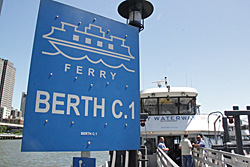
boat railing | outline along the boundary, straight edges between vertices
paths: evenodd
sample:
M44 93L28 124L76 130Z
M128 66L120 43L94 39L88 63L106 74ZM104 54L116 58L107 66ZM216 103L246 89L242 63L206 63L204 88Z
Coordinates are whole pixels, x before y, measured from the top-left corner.
M157 163L158 167L179 167L164 151L162 149L158 148L157 149Z
M135 152L133 152L137 154L133 154L133 153L128 150L124 151L112 151L110 152L111 158L110 156L110 161L106 161L104 165L101 166L103 167L115 167L119 166L123 167L127 167L131 166L129 158L133 156L136 156L136 162L134 161L132 165L137 165L139 167L148 167L147 150L146 146L142 145L141 144L140 150L138 150ZM131 156L129 155L131 153ZM131 161L133 161L132 159Z
M147 147L145 145L141 145L140 148L140 150L138 152L138 159L139 163L138 167L148 167L148 160L147 151Z
M235 167L250 167L250 157L232 153L226 152L224 151L211 149L199 147L195 147L193 150L193 154L194 164L195 167L211 167L209 166L216 167L228 167L226 166Z
M112 151L111 161L110 163L110 167L122 166L127 167L129 166L129 151ZM123 166L121 163L121 155L124 155L125 158L124 159ZM106 165L109 165L107 162Z

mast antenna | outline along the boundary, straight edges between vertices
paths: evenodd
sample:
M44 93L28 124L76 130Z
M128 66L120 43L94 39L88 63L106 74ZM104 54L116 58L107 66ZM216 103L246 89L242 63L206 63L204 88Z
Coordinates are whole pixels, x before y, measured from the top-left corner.
M154 81L151 83L157 83L158 88L161 88L162 85L161 84L163 81L165 83L166 89L167 87L169 92L170 90L170 85L167 85L167 77L165 77L164 80L158 81Z

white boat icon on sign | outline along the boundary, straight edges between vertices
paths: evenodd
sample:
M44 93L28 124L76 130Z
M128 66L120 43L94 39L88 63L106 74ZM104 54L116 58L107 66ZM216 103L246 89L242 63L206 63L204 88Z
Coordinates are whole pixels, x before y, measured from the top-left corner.
M96 64L101 63L110 68L118 68L122 67L126 70L130 72L135 72L135 71L126 67L122 61L128 62L136 58L132 56L130 51L130 47L125 45L126 39L110 35L110 38L106 37L106 32L102 31L102 27L96 25L90 24L86 27L84 31L78 30L78 26L64 22L60 22L62 26L60 28L52 26L51 28L51 32L47 34L43 35L43 38L48 39L49 43L55 48L56 52L50 53L52 52L42 51L43 54L50 55L56 55L60 54L69 59L74 60L80 60L87 59L90 63ZM121 60L119 64L112 65L104 61L105 57L113 58L116 59ZM102 56L100 57L91 57L86 53L94 53ZM64 48L70 48L74 50L74 53Z

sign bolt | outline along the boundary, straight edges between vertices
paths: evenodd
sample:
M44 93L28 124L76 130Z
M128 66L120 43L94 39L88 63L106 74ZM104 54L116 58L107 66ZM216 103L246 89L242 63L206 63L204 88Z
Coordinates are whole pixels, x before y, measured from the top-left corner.
M127 35L125 35L125 38L127 38Z
M78 77L75 77L75 81L77 78Z
M56 19L60 16L57 15L55 19Z
M47 123L48 121L46 118L45 122Z
M78 27L81 23L80 21L78 24Z
M126 88L128 88L128 85L126 85Z
M92 143L89 141L88 144L89 145Z
M74 124L74 121L72 121L72 124Z
M128 125L129 124L125 124L126 128Z
M90 87L93 87L93 84L90 84Z
M50 73L50 77L51 76L54 74Z
M105 126L107 126L107 123L105 123Z
M93 21L94 23L96 20L96 18L94 18Z
M111 32L109 31L111 30L107 30L107 33Z
M109 82L107 82L107 85L109 85Z

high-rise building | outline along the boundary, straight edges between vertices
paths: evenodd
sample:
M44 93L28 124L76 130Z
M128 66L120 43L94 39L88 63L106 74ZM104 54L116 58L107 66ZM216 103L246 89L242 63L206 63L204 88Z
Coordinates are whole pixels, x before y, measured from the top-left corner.
M3 119L8 119L6 116L6 114L7 108L5 107L0 107L0 120L2 123Z
M17 109L12 109L11 111L11 115L9 121L7 122L11 123L18 124L23 124L23 121L22 112Z
M1 11L3 3L3 0L0 0L0 14L1 16Z
M27 93L26 92L22 92L21 103L20 110L22 113L22 117L24 117L26 104Z
M13 63L8 60L2 59L0 59L0 106L2 107L6 107L6 111L4 116L2 117L6 117L10 116L11 112L12 102L14 89L15 79L16 70L14 67Z

